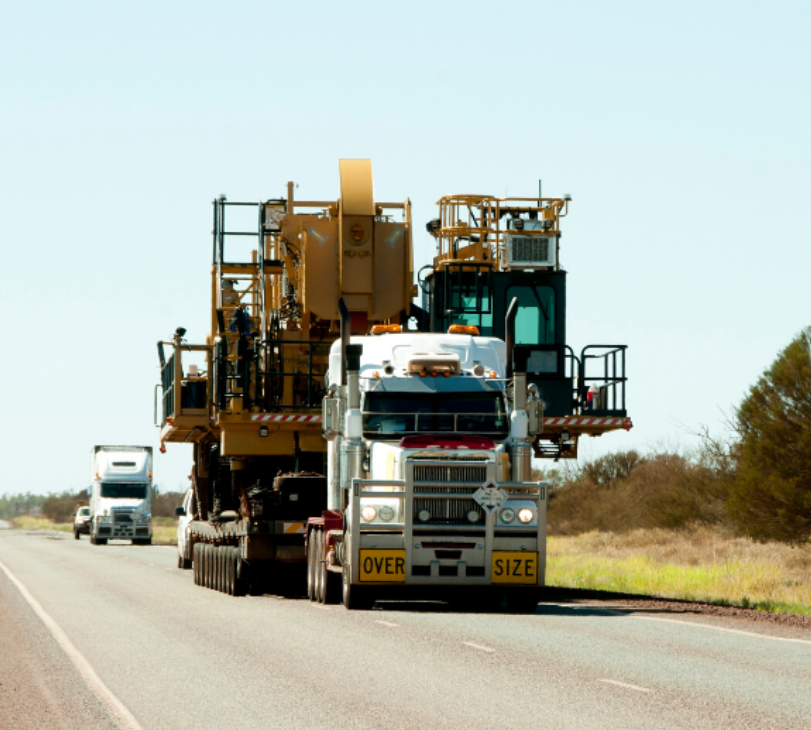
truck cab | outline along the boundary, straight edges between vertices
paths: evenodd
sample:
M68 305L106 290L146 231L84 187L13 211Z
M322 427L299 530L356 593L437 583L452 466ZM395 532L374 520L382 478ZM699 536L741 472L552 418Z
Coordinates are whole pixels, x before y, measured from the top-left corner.
M130 539L133 544L151 545L152 532L151 513L152 489L152 448L136 446L95 446L91 453L90 520L89 534L92 545L105 545L109 539Z
M329 529L329 516L324 522L325 535L313 534L311 540L333 547L329 561L332 572L341 572L344 603L350 608L369 606L376 598L429 596L452 597L473 591L482 600L507 598L510 605L534 607L545 578L546 485L529 481L529 433L541 426L540 401L528 394L526 380L520 372L507 381L505 343L497 338L476 336L474 328L461 329L459 334L393 332L349 339L345 388L338 388L342 348L341 341L331 347L329 377L335 397L325 403L324 427L328 442L328 478L331 508L342 515L342 529Z

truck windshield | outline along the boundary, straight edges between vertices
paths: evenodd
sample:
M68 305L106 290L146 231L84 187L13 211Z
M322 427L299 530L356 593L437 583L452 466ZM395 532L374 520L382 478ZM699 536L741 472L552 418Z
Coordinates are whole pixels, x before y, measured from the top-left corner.
M101 497L110 498L144 499L146 496L146 491L147 485L142 483L114 483L104 482L101 486Z
M364 432L371 434L400 434L428 432L448 432L490 434L502 434L508 432L509 422L501 395L497 393L383 393L366 393L363 410Z

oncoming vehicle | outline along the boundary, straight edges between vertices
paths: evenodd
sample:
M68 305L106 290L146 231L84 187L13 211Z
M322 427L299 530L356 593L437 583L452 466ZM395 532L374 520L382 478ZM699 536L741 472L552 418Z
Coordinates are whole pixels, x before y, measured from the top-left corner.
M130 539L134 545L150 545L152 535L151 523L152 477L152 448L147 446L95 446L91 452L90 514L89 533L92 545L105 545L109 539Z
M74 536L76 540L79 540L81 534L90 534L90 506L80 506L76 513L74 521Z

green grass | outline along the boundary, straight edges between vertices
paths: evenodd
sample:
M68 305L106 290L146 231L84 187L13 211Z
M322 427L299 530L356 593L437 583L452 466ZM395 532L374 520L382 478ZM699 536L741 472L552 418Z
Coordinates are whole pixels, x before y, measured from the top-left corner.
M811 549L756 544L737 538L725 538L702 529L687 533L650 530L624 535L613 535L609 533L588 533L574 537L550 537L548 546L547 585L698 601L778 612L811 615Z

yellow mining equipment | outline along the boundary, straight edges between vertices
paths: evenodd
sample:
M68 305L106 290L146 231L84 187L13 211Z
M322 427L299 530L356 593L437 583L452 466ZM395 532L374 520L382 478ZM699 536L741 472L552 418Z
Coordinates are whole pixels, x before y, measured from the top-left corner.
M560 266L561 220L568 214L571 197L498 198L486 195L446 195L438 201L439 217L427 222L426 229L436 240L437 252L432 264L420 270L419 283L423 296L420 329L443 332L456 325L476 328L481 335L504 339L510 352L513 337L516 355L527 359L527 380L544 404L543 430L533 443L536 458L576 458L579 436L597 436L619 429L631 429L625 402L625 345L589 345L577 353L566 343L566 271ZM514 333L505 330L506 315L513 301L517 310Z
M326 444L322 436L321 403L330 384L325 382L330 344L340 335L339 298L343 298L350 311L352 333L366 334L374 324L406 324L414 294L410 202L382 203L374 201L371 160L340 160L340 198L336 201L296 200L294 183L287 184L286 197L255 203L230 202L224 195L215 200L211 281L211 331L204 344L187 344L184 329L179 327L172 341L159 343L162 378L161 442L194 443L194 483L200 517L243 506L249 485L269 481L279 473L325 472ZM225 218L246 205L256 210L256 231L228 231ZM231 243L246 240L242 236L254 236L256 243L249 260L233 261L227 254ZM184 368L182 358L196 352L205 356L205 370Z

